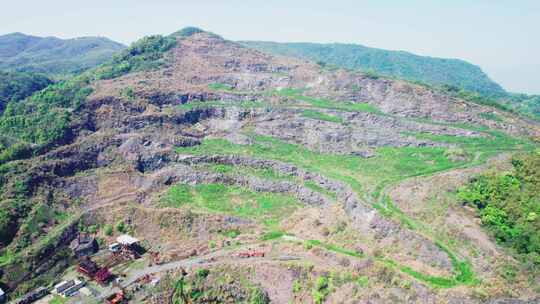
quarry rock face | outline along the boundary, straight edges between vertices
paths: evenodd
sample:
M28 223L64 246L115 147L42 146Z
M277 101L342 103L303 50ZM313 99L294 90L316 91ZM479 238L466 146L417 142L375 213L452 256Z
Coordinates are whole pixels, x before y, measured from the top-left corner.
M93 92L75 115L81 118L75 127L73 141L27 161L21 161L21 172L11 174L12 180L27 175L31 180L31 192L35 201L55 202L69 210L75 209L97 225L111 224L129 218L134 232L152 241L161 242L171 252L212 252L209 244L233 242L225 236L231 226L249 235L236 241L255 247L269 227L251 218L205 210L187 211L184 202L179 203L179 211L170 206L163 207L163 198L172 185L188 185L193 193L198 192L197 185L212 184L240 187L243 192L281 194L293 197L300 205L285 220L270 227L275 230L290 229L285 235L293 240L261 247L281 246L282 254L270 260L244 259L237 268L248 267L246 277L262 284L264 301L288 299L301 303L311 301L312 287L299 286L295 295L292 291L293 282L329 276L335 270L352 273L358 282L344 279L335 292L351 299L334 298L336 302L348 303L356 295L359 303L481 303L470 295L472 286L455 282L459 276L455 263L470 260L465 249L452 254L435 239L438 228L403 223L403 214L381 204L385 189L399 180L389 179L371 187L353 188L352 177L338 178L310 163L303 166L287 162L285 157L270 159L263 156L278 148L256 138L278 141L289 150L282 153L291 158L313 153L323 162L328 155L350 157L351 162L376 159L387 149L410 149L409 157L426 157L425 166L437 163L414 149L419 148L448 149L456 145L436 138L458 138L471 141L486 136L481 129L459 127L472 123L515 137L538 136L540 126L508 113L500 113L501 121L486 120L481 114L494 109L443 95L425 87L397 80L370 77L358 72L328 71L314 63L261 53L204 32L177 39L177 45L165 55L166 63L158 68L92 83ZM47 249L36 254L23 277L37 277L59 259L58 252L77 234L75 221ZM232 283L218 288L234 302L249 299L250 295L242 286ZM306 273L307 266L274 262L281 256L305 259L314 271ZM224 140L217 145L234 147L226 154L204 149L207 140ZM449 288L436 289L428 282L444 276ZM502 284L492 270L478 276ZM490 303L531 303L490 297ZM277 271L283 282L263 275L264 271ZM125 88L133 90L133 97L127 98L122 93ZM239 204L240 195L233 192L233 203ZM198 149L196 153L184 153L182 148ZM247 146L255 146L256 152L242 151ZM219 172L220 168L230 168L237 173ZM368 283L361 281L363 276L372 276ZM235 204L233 211L242 208ZM291 286L281 287L287 281Z

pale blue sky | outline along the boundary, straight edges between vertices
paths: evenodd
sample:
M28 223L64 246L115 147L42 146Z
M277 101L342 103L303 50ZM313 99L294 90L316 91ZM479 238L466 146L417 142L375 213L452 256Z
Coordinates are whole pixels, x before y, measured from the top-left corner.
M55 36L66 38L86 35L105 36L121 42L128 43L148 34L167 34L189 25L197 26L212 31L232 40L258 40L326 42L347 42L394 50L404 50L423 55L464 59L481 66L488 75L511 91L540 94L540 0L401 0L326 0L269 0L265 1L213 0L184 1L178 0L5 0L0 11L0 35L14 31L43 36Z

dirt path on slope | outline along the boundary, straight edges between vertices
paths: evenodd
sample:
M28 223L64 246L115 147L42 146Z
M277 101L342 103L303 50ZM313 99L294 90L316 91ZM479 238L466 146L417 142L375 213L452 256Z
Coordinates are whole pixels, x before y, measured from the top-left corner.
M456 201L455 192L472 177L486 171L491 170L503 171L509 169L509 154L502 154L490 160L485 164L474 167L462 168L443 172L429 176L410 178L390 188L387 193L399 209L412 218L427 224L432 227L448 234L465 240L474 244L486 254L498 254L497 246L480 225L479 220L476 216L475 211L470 208L462 206Z

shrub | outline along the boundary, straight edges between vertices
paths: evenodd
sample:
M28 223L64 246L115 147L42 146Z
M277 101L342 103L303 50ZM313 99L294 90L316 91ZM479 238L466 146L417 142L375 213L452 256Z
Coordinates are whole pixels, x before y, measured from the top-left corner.
M206 33L214 37L222 38L218 35L210 32L208 32L196 27L187 27L171 34L170 37L179 37L184 38L189 37L195 34L202 33Z
M117 231L122 233L126 231L126 226L124 222L125 221L120 221L118 222L117 222L115 227Z
M312 292L313 300L316 304L320 304L323 303L327 296L329 295L330 291L329 279L325 276L320 276L316 281L315 286Z
M96 225L92 225L87 228L87 232L93 234L97 233L98 229L98 226Z
M201 29L196 27L186 27L172 34L171 36L188 37L198 33L202 33L205 32Z
M121 90L121 91L120 95L129 101L133 101L135 98L135 92L133 88L131 87L126 87Z
M233 239L239 236L240 235L240 231L237 229L233 229L229 230L224 233L225 235L226 236L230 238L234 238Z
M301 282L299 280L295 280L293 283L293 285L292 290L294 294L299 293L302 289L303 288Z
M209 274L211 272L207 269L203 268L199 269L197 269L196 274L197 277L201 279L205 279Z
M459 148L455 147L456 148L450 148L445 151L444 154L448 159L454 162L463 161L464 161L468 159L469 155L463 148Z
M365 287L368 286L369 282L369 278L366 276L359 276L357 280L356 279L357 284L361 287Z
M266 304L270 303L270 299L269 299L268 295L259 288L253 288L250 295L249 302L251 304Z
M108 224L107 223L104 227L104 234L108 236L111 236L113 233L113 229L112 225Z
M375 70L371 69L366 69L368 70L363 71L363 73L367 78L375 80L380 78L380 76Z

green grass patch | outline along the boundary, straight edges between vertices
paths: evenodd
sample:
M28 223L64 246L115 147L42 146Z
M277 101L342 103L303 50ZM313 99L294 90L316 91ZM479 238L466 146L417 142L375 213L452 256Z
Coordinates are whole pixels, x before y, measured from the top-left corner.
M373 205L383 214L397 218L408 228L423 231L427 235L432 235L425 227L404 213L387 198L379 195L388 185L410 177L432 174L438 172L482 163L489 157L505 151L514 151L526 149L534 149L534 145L526 140L511 137L503 133L465 125L464 128L473 128L483 135L478 137L469 137L422 134L414 135L422 138L451 144L464 150L466 154L475 157L462 159L452 159L447 147L381 147L376 150L376 156L366 159L350 155L327 154L309 150L301 146L287 143L275 138L251 134L252 145L239 145L220 139L204 140L200 146L178 148L178 152L199 155L243 155L264 159L271 159L291 163L306 170L319 173L330 178L342 181L350 185L358 194L367 193L378 199ZM392 262L397 269L433 286L447 288L462 284L473 284L478 281L474 278L474 273L469 262L458 259L457 256L439 242L439 247L449 255L454 269L454 276L449 278L426 275L406 266L398 265ZM326 246L328 250L344 253L338 247ZM310 242L312 246L322 244Z
M223 139L207 139L197 146L176 148L179 153L202 155L220 154L225 155L244 155L259 158L277 160L294 164L309 171L313 171L350 184L355 190L360 191L362 184L375 185L380 183L444 170L464 164L464 162L451 162L445 154L445 148L433 147L405 147L401 148L385 147L377 149L377 156L367 159L352 155L325 154L310 150L298 145L287 143L271 137L252 135L253 145L238 145Z
M336 123L343 123L343 122L342 118L317 111L313 110L305 110L302 112L302 116L308 118L322 121L326 121Z
M251 167L240 165L216 164L211 164L207 166L203 166L203 168L206 168L214 172L224 174L245 175L249 175L265 179L273 180L278 181L294 181L294 176L277 172L270 168L259 168Z
M307 240L306 243L307 244L311 246L314 246L323 248L330 251L350 256L354 257L359 258L363 257L363 255L355 251L346 249L335 245L322 242L318 240Z
M177 105L178 109L182 110L189 111L197 109L202 109L218 107L239 107L245 109L257 108L266 106L268 105L261 101L230 101L212 100L207 101L191 101L183 104Z
M412 230L416 230L422 225L417 222L409 217L400 209L393 203L389 196L385 195L378 201L372 205L383 214L383 215L396 218L406 227Z
M194 186L179 184L169 188L162 200L163 206L176 207L187 205L195 206L208 211L242 217L248 219L253 219L270 226L276 225L283 219L289 215L301 206L300 202L291 196L283 194L260 192L255 192L245 188L237 186L232 186L221 184L202 184Z
M328 190L322 187L316 183L312 181L305 181L304 184L306 187L311 189L312 190L323 194L330 198L334 199L335 201L337 198L337 197L336 193Z
M451 288L461 284L470 285L475 284L478 280L473 279L474 275L472 271L467 264L463 262L459 262L459 266L455 271L457 270L458 274L451 278L442 277L438 276L434 276L421 273L407 266L400 266L395 264L402 272L406 273L419 280L427 283L434 287L443 288Z
M218 154L223 155L244 155L259 158L277 160L294 164L307 170L323 174L328 177L343 181L359 192L364 184L375 186L381 183L435 172L463 165L466 162L452 162L445 154L446 149L441 147L405 147L401 148L387 147L378 148L376 157L366 159L351 155L326 154L310 150L298 145L287 143L271 137L252 135L253 145L238 145L223 139L207 139L197 146L176 148L179 153L202 155Z
M499 122L503 122L503 120L500 116L493 112L482 112L484 113L480 113L479 116L480 117L484 119L491 120Z
M58 295L54 295L52 299L49 302L49 304L64 304L68 302L68 299Z
M273 240L278 239L286 235L283 231L271 231L266 233L262 236L261 236L260 240L265 241Z
M0 266L3 266L11 264L15 259L15 255L10 248L6 248L0 256Z
M463 260L459 260L455 254L451 250L441 243L436 241L435 244L448 255L452 263L454 274L452 277L433 276L419 272L408 266L400 265L395 261L388 259L378 259L384 264L389 267L395 268L415 278L416 279L427 283L431 286L437 288L451 288L460 285L472 285L476 284L480 281L475 278L470 262Z
M382 115L386 115L381 111L372 105L365 103L355 103L347 101L333 101L328 99L320 98L316 98L303 95L302 94L304 90L298 89L288 88L274 91L270 94L276 94L276 95L289 97L291 99L297 100L308 103L311 106L317 108L335 110L350 112L365 112L377 114Z
M222 83L212 83L207 86L212 90L219 91L224 91L228 92L233 91L233 87L230 85Z
M211 170L217 173L224 174L232 173L235 169L235 167L231 165L223 164L212 164L210 167Z
M482 136L466 137L468 136L438 135L427 133L418 133L414 136L421 139L427 139L432 141L448 143L457 145L471 152L479 152L490 153L508 150L527 150L534 149L534 145L530 141L523 139L509 136L501 131L490 130L488 131L481 131L483 132Z
M450 288L454 287L459 284L452 278L448 278L439 276L434 276L421 273L407 266L400 265L396 262L392 260L388 259L379 259L382 263L388 267L394 268L411 276L420 281L427 283L431 286L437 288Z
M440 242L436 241L435 244L448 255L452 263L455 273L454 280L459 283L468 285L475 284L479 281L474 277L474 272L472 266L469 261L464 260L460 260L449 248Z
M179 184L170 188L165 196L162 200L162 206L167 207L180 207L184 204L188 204L193 203L195 198L192 187L188 185L183 184Z

